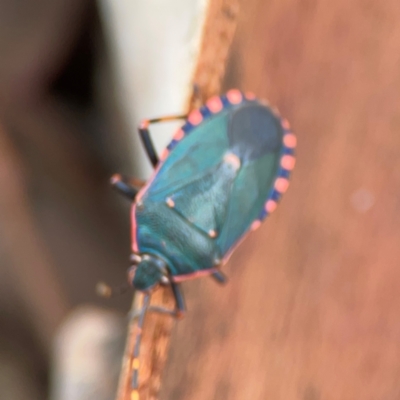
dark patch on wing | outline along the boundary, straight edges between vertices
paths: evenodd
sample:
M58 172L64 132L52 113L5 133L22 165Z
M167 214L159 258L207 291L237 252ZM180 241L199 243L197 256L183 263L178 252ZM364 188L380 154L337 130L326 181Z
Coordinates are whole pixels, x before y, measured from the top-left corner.
M282 140L282 130L280 122L273 112L261 104L251 103L240 107L231 114L228 126L228 134L230 146L230 150L240 158L243 163L256 159L268 153L278 150Z

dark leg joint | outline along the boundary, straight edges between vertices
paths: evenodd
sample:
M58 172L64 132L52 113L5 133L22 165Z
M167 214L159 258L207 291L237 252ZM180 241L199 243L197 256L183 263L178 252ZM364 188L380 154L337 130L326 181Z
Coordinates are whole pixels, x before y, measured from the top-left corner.
M146 121L140 125L138 130L139 130L140 137L145 148L148 156L153 167L156 167L159 161L158 155L157 155L151 139L149 131L147 127L149 122L147 121Z
M174 115L172 116L168 116L146 120L142 121L138 129L141 140L145 148L146 152L153 167L156 167L159 161L159 158L156 152L155 148L151 139L149 130L148 128L150 124L163 122L172 121L180 119L186 119L187 115Z
M226 284L228 280L227 276L222 272L221 271L217 271L213 273L212 272L211 277L220 284Z
M110 181L113 188L116 190L121 194L127 198L132 201L134 201L136 196L138 192L138 190L130 185L125 181L121 175L117 174L113 175Z
M184 315L186 311L186 307L184 298L182 293L178 284L174 282L171 282L171 286L176 303L176 317L179 318L183 318Z

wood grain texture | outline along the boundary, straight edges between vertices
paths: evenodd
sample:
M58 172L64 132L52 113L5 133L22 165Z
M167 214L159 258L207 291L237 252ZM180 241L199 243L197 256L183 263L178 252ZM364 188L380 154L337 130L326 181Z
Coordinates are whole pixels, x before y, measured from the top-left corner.
M158 399L161 385L161 377L166 362L174 319L169 315L151 312L147 312L142 331L142 335L139 358L140 365L139 372L139 395L141 400L154 400ZM130 320L126 344L125 348L116 400L131 400L132 384L132 367L134 348L138 332L138 318ZM151 297L151 305L158 306L171 310L175 307L174 299L169 288L163 288L154 292ZM139 310L143 307L143 301L144 295L139 292L134 295L134 301L132 307L132 311Z
M230 277L230 283L222 289L206 279L186 283L184 287L189 310L186 319L178 324L174 335L161 398L165 400L269 399L280 400L397 400L400 396L400 321L398 314L400 299L400 212L400 134L400 76L398 72L400 53L400 10L398 2L391 0L382 1L272 0L243 0L226 86L237 86L268 98L289 120L298 136L298 162L289 190L274 215L238 249L224 270Z
M188 110L202 106L206 100L215 95L220 93L221 87L225 74L227 61L237 24L239 12L239 0L209 0L203 30L199 53L192 79L194 84L198 90L194 91L189 100Z

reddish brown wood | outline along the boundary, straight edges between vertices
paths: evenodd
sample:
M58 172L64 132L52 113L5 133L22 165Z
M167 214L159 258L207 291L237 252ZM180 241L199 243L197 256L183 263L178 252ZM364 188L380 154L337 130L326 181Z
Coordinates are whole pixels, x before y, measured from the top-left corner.
M189 311L185 320L177 324L164 381L162 399L300 400L397 400L400 396L400 320L398 316L400 301L400 207L400 134L400 76L398 72L400 53L400 9L397 1L339 1L247 0L243 4L227 83L269 98L291 122L299 139L297 167L289 190L275 214L240 247L224 269L230 277L230 284L221 289L208 279L185 283Z
M134 347L136 343L139 327L137 318L131 320L128 327L127 337L117 393L116 400L154 400L158 399L161 385L161 377L165 365L169 347L172 328L176 320L167 314L147 312L143 326L139 357L134 361ZM174 299L169 288L161 288L153 293L151 297L151 305L173 310L175 306ZM139 386L138 391L132 389L132 371L134 362L139 362ZM139 292L134 295L134 301L132 307L132 311L140 311L143 306L144 295Z
M219 93L221 89L221 85L225 75L227 60L237 25L239 12L239 0L209 0L207 6L207 10L204 23L200 47L192 79L198 90L193 91L190 97L188 110L202 106L207 99Z

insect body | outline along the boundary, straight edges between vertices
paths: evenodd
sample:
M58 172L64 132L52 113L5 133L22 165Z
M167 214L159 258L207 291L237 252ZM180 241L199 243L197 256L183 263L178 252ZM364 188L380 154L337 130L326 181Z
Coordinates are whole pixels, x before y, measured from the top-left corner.
M182 281L199 276L210 275L220 282L225 282L225 277L220 268L228 259L234 249L247 233L258 228L263 220L276 208L278 200L287 189L289 175L295 164L294 151L296 140L286 120L281 118L277 112L258 100L251 94L244 94L237 90L230 90L226 95L213 97L201 108L193 111L187 116L168 117L144 121L139 128L140 136L155 170L149 181L140 188L135 187L135 181L128 181L116 174L112 179L113 186L132 200L132 266L128 271L129 281L135 289L148 293L158 285L171 285L176 301L176 310L171 314L180 315L184 312L184 301L178 285ZM160 122L177 118L185 119L183 126L175 133L174 138L159 158L154 149L148 129L150 123ZM140 332L137 339L133 356L132 398L138 398L138 362L140 339ZM145 305L139 319L139 332L143 323L144 313L148 306L149 297L145 296Z
M290 130L288 122L280 117L274 110L260 102L251 94L245 95L237 90L231 90L224 96L211 98L203 107L190 113L182 127L176 132L174 138L158 160L147 128L150 123L173 119L173 117L144 121L138 129L150 160L156 169L147 184L139 190L131 186L119 176L113 178L114 186L132 199L132 267L129 271L130 282L136 290L148 292L159 284L171 284L175 295L178 313L184 310L183 300L178 287L179 282L198 276L211 275L220 282L226 280L219 268L225 263L235 247L248 232L256 229L266 217L276 208L277 202L288 186L289 175L294 166L294 148L297 140Z

